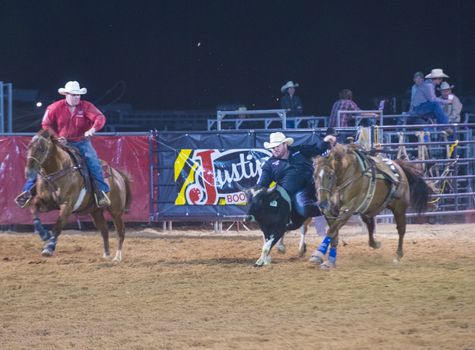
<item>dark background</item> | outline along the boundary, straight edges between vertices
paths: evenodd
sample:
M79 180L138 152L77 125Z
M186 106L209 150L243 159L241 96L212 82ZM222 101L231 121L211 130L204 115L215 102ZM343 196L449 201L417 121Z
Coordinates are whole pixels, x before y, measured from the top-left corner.
M32 1L0 0L0 80L13 83L15 88L39 89L49 102L60 97L56 92L67 80L76 80L89 89L87 99L102 104L114 102L131 103L136 110L184 110L215 109L218 104L244 103L249 109L278 107L281 87L288 79L301 84L297 92L303 99L305 114L328 114L340 88L353 89L355 101L363 108L372 108L371 98L377 96L404 95L412 84L413 72L420 70L427 74L433 68L442 68L450 77L449 81L456 84L456 93L473 91L474 57L475 2L467 0L445 1L225 1L96 1L84 0L76 1L56 0Z

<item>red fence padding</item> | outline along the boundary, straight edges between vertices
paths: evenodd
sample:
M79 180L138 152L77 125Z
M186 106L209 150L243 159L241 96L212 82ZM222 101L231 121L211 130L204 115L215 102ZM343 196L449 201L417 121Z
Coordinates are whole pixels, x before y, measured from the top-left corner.
M124 217L127 222L144 222L149 221L149 211L150 201L149 197L150 177L149 143L148 136L97 136L93 138L93 143L100 158L106 161L112 166L126 173L131 179L132 201L129 212ZM24 171L26 160L27 146L32 137L25 136L0 136L0 225L19 224L32 224L32 218L29 210L20 208L15 204L14 199L21 190L25 180ZM49 213L39 214L44 223L53 223L58 215L57 210ZM88 216L80 216L81 221L91 221ZM73 214L69 221L77 219Z

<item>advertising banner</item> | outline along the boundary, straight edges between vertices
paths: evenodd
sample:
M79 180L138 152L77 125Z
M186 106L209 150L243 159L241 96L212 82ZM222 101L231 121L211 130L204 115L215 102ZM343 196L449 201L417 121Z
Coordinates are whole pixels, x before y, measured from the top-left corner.
M269 130L261 131L240 131L213 133L193 133L185 134L160 132L156 137L155 141L158 145L158 198L155 220L231 220L243 217L247 213L246 198L243 189L255 186L262 172L262 165L271 155L271 151L264 149L263 143L269 140ZM295 144L302 144L315 142L315 132L290 132L285 135L295 138Z
M106 161L112 166L124 172L131 178L132 201L130 210L124 217L126 221L145 222L149 221L150 195L150 151L148 134L143 136L97 136L92 139L93 144L100 158ZM26 161L28 144L32 136L0 136L0 225L21 224L32 224L32 218L29 210L20 208L15 204L14 199L20 192L25 180L24 171ZM58 215L57 210L52 212L39 214L44 223L54 223ZM80 221L91 221L90 216L80 216ZM70 221L74 221L78 218L74 214L70 216Z

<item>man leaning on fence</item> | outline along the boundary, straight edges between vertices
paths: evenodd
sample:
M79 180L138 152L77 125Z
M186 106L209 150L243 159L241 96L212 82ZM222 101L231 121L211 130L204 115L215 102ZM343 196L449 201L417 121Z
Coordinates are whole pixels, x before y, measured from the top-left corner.
M414 84L411 90L411 104L409 113L414 119L409 118L407 123L416 124L427 122L432 117L436 119L437 124L447 124L449 119L441 106L453 102L436 97L435 90L436 86L440 85L443 79L448 77L443 71L442 69L433 69L430 74L425 76L426 80L424 80L424 76L422 72L416 72L414 75Z

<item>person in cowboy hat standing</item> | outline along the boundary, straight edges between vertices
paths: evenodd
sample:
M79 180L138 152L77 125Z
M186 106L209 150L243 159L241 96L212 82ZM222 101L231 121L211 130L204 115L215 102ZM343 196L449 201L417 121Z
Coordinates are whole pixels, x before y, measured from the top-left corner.
M59 94L64 95L64 99L55 102L48 106L42 120L42 128L47 130L56 138L58 142L64 145L68 144L77 148L85 159L87 166L94 181L95 196L98 207L107 207L111 204L107 194L110 190L109 186L104 180L101 164L95 150L92 145L90 138L105 125L106 119L102 112L91 103L81 99L81 95L87 94L87 88L81 88L77 81L70 81L65 84L66 87L58 89ZM15 200L18 205L23 208L28 205L32 197L31 191L36 181L36 177L27 179L20 195Z
M425 76L426 80L424 82L424 75L420 72L416 72L414 75L414 84L411 91L411 101L410 114L413 116L418 117L417 120L424 116L432 114L436 118L437 124L444 124L448 123L448 116L443 110L441 106L453 102L436 97L435 91L435 87L441 84L443 78L448 78L448 76L444 73L442 69L433 69L430 74Z
M314 169L312 157L327 154L336 141L336 137L327 133L323 139L314 144L291 147L295 139L286 137L282 132L271 133L269 142L264 142L264 147L271 150L272 156L266 161L262 167L262 172L255 188L268 188L273 181L285 189L291 198L292 203L292 207L296 209L297 213L305 218L310 217L321 216L317 203L313 174ZM315 220L317 234L321 235L325 235L325 219L321 217L322 220Z
M452 100L452 103L448 103L443 105L443 110L448 116L450 124L456 123L460 123L461 113L463 106L458 97L451 92L454 86L446 82L442 82L439 89L441 93L441 99L448 100Z
M299 96L295 95L295 89L300 85L291 81L289 81L281 87L281 91L284 95L282 96L280 101L281 105L281 108L286 110L287 116L292 117L300 116L303 112L303 108L301 100ZM287 121L287 127L294 127L295 125L294 121Z

